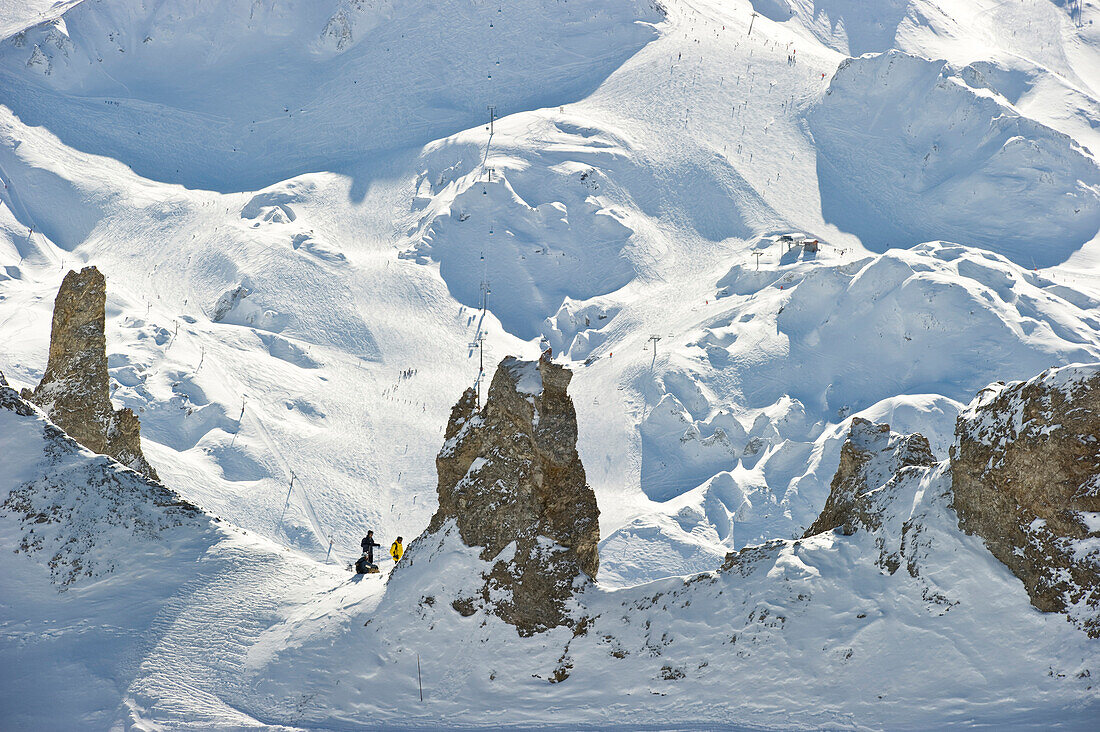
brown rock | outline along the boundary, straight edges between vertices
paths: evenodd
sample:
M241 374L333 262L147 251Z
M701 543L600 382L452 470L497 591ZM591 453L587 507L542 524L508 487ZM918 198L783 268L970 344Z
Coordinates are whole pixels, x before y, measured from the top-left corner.
M453 520L465 544L482 548L481 558L496 561L486 576L479 604L515 626L523 636L571 623L569 606L577 581L594 577L598 568L599 512L576 449L577 426L574 408L567 391L572 372L545 359L527 363L510 357L501 362L489 388L484 408L477 411L475 391L469 389L455 406L445 433L446 441L437 458L439 508L430 523L428 533L437 532ZM466 613L475 612L471 597L456 601ZM504 550L514 543L514 553Z
M1100 363L1050 370L1028 381L990 386L959 416L956 425L956 441L951 451L952 485L960 529L981 536L992 553L1024 583L1033 605L1044 612L1064 612L1092 637L1100 637L1100 483Z
M130 409L115 411L110 399L108 369L105 345L105 319L106 285L104 276L94 266L70 272L65 276L55 301L48 365L41 381L34 391L24 390L23 397L42 408L55 423L82 445L95 452L112 456L120 462L154 479L159 477L141 452L139 419Z
M878 514L864 498L871 492L888 483L904 468L918 466L931 466L936 462L926 438L918 433L907 435L892 433L889 424L875 424L865 419L857 417L852 420L849 435L842 447L838 469L831 483L830 492L822 512L805 533L803 538L834 529L840 528L844 534L850 535L860 528L877 528Z

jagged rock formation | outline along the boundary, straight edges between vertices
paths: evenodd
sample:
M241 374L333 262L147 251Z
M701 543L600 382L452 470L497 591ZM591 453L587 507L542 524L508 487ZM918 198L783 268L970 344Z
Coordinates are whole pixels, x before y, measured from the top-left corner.
M33 408L26 403L8 384L2 372L0 372L0 409L6 409L15 413L20 416L31 416L34 412Z
M842 447L838 469L831 483L830 492L822 512L805 533L803 538L839 527L844 534L850 535L858 528L877 528L879 521L877 514L871 510L867 497L873 491L897 479L899 472L908 467L928 467L936 462L927 439L918 433L906 435L891 432L889 424L875 424L865 419L857 417L852 420L849 436Z
M494 562L479 596L460 599L453 604L463 614L473 614L480 606L500 616L525 635L572 623L568 607L578 580L594 577L598 568L599 512L576 449L577 431L576 414L567 390L572 372L547 360L524 362L511 357L502 360L490 385L484 407L478 412L476 391L468 389L453 409L445 434L446 441L437 459L439 509L430 522L428 533L438 532L453 520L465 545L482 548L481 558Z
M783 552L792 552L804 559L823 551L831 556L839 546L858 547L859 565L873 565L880 574L899 577L897 587L915 588L929 613L939 616L958 603L944 594L933 573L926 570L946 527L954 528L944 517L949 511L950 491L946 464L937 462L925 437L918 433L904 434L893 432L888 424L872 422L859 417L853 419L824 509L801 539L775 540L728 554L719 575L731 575L740 581L770 573L782 563ZM809 600L812 594L801 588L795 596L799 603Z
M1026 382L998 383L982 391L956 421L956 442L951 451L952 485L960 529L983 538L990 551L1023 582L1034 606L1046 612L1064 612L1092 637L1100 637L1100 363L1049 370Z
M24 390L23 397L42 408L58 426L81 444L94 452L108 455L151 478L159 478L141 451L139 418L129 408L115 411L110 399L108 366L106 354L105 329L106 284L104 276L94 266L70 272L65 276L55 301L48 364L42 380L34 391Z
M905 435L891 431L890 425L857 417L852 420L849 434L841 449L840 462L824 507L818 517L794 545L828 531L838 530L841 535L850 536L862 531L871 536L878 555L874 562L884 573L893 574L904 564L910 576L920 579L919 565L928 548L922 536L925 530L923 513L913 512L911 495L920 481L927 477L936 460L925 437L918 433ZM721 571L745 573L763 557L790 542L776 540L757 547L749 547L727 555ZM909 503L909 512L899 511L897 507Z

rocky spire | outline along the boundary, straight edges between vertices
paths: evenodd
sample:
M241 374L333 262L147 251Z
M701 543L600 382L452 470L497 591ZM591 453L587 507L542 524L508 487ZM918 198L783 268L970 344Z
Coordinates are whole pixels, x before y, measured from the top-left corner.
M513 624L523 636L570 623L568 604L579 581L594 577L598 568L599 512L576 449L577 427L575 410L567 391L572 372L545 359L530 363L510 357L500 363L490 386L484 407L478 412L474 390L467 390L453 410L445 433L446 441L437 458L439 508L431 521L428 532L437 532L453 520L465 545L482 548L481 558L494 562L480 595L455 602L456 609L468 615L483 607Z
M889 424L877 424L856 416L852 421L849 435L842 447L838 469L831 483L829 496L820 515L804 534L804 538L826 531L839 528L845 534L849 535L859 528L873 528L878 520L865 496L891 481L904 467L928 467L936 462L927 439L918 433L905 435L892 432Z
M120 462L154 479L158 476L141 451L139 418L129 408L115 411L110 399L108 366L105 345L105 320L106 284L104 276L93 266L70 272L64 278L55 301L48 364L42 380L34 391L24 390L23 397L42 408L57 425L81 444L94 452L112 456Z
M1100 395L1100 363L1065 367L1043 373L1028 381L1006 385L1000 382L982 391L957 420L951 462L954 507L962 530L982 537L991 552L1022 581L1034 606L1045 612L1063 612L1093 637L1100 637Z

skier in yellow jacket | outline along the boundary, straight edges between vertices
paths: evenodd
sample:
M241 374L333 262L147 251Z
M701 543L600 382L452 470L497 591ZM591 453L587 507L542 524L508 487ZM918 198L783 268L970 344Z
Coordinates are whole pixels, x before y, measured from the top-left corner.
M400 560L400 559L403 554L402 537L399 536L391 546L390 551L390 556L394 559L395 563Z

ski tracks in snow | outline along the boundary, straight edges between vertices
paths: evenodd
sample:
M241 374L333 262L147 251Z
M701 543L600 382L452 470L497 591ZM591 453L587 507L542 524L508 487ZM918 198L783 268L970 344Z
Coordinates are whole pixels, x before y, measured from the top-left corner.
M154 718L160 723L219 726L234 725L255 726L264 711L247 707L245 700L253 698L250 689L252 671L249 664L249 651L264 632L282 620L287 607L315 594L336 580L336 572L286 553L263 553L241 544L224 542L211 550L210 564L167 603L149 631L151 648L141 661L136 680L129 687L123 699L133 722Z

